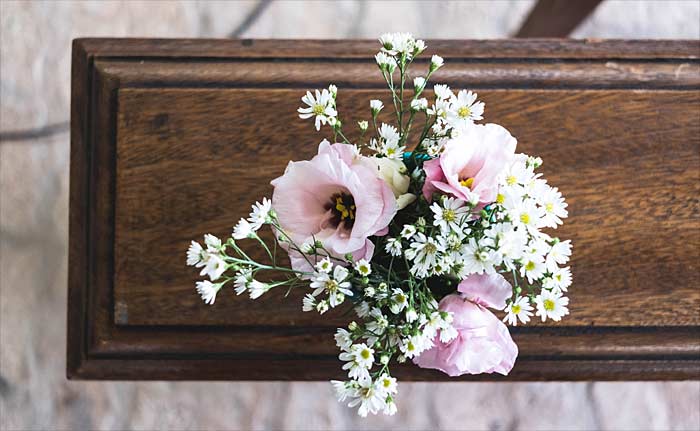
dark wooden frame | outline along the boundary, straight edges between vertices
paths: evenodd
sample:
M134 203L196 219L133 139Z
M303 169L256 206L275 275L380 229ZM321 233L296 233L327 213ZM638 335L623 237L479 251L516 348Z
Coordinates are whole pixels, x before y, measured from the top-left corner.
M116 94L119 88L148 86L154 76L129 74L128 64L142 59L215 61L221 59L323 59L330 50L344 61L366 60L375 47L375 42L305 41L79 39L73 45L71 124L71 158L67 373L70 379L181 380L320 380L343 377L335 355L300 355L272 348L281 339L313 344L330 335L329 327L291 328L172 328L116 325L112 292L114 269L114 203ZM474 77L474 89L507 83L510 88L665 88L699 90L700 82L696 73L680 80L673 73L681 62L698 66L699 42L601 41L517 40L479 42L433 41L429 45L451 61L483 61L496 66L505 62L525 64L534 60L557 65L550 76L529 76L516 68L501 67L511 75L483 73ZM697 379L700 375L700 328L694 326L631 327L546 327L518 328L515 332L519 346L534 346L539 354L521 356L514 371L507 377L487 375L465 376L458 380L624 380ZM575 65L585 58L591 67L606 68L607 60L652 62L658 65L645 81L645 71L620 70L609 74L604 82L578 72ZM206 82L183 74L159 85L211 87L233 85L226 76L213 76ZM408 365L396 368L396 375L406 380L454 380L441 373ZM221 343L204 349L198 340L203 336L215 337ZM244 337L247 341L245 349L236 352L231 346ZM309 86L326 84L309 78Z

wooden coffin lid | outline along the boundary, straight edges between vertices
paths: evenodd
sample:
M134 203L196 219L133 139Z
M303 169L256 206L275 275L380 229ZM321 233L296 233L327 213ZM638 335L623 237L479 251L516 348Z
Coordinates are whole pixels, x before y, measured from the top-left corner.
M72 378L146 379L325 379L342 377L332 336L335 327L348 322L339 310L323 316L301 312L301 292L271 293L256 301L224 291L213 306L204 305L193 288L198 273L184 263L189 241L209 232L225 238L252 202L271 193L270 180L280 175L288 161L310 158L328 130L317 133L311 122L299 120L296 111L304 91L334 83L339 87L338 105L350 130L356 120L367 119L369 98L389 99L373 59L378 44L372 41L184 40L81 39L73 46L71 163L68 375ZM442 54L447 64L434 75L434 81L477 91L486 104L485 120L506 126L519 141L518 150L544 158L543 173L568 198L570 219L555 233L574 242L570 316L558 324L537 324L511 330L521 354L509 379L553 380L697 378L700 371L700 228L699 224L700 162L700 42L614 41L505 40L499 41L431 41L416 71L425 70L431 54ZM448 376L407 365L396 370L402 379L441 380ZM493 375L463 379L504 379Z

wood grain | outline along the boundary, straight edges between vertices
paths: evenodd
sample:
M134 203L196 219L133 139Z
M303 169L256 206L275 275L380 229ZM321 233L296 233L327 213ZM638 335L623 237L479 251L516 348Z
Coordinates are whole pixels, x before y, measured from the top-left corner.
M225 291L212 308L201 303L192 287L197 274L183 263L188 242L206 232L225 236L252 201L270 193L269 181L282 173L287 161L310 158L322 136L295 116L301 91L335 82L340 88L339 105L349 124L365 117L368 98L385 95L373 72L374 42L153 40L91 39L74 43L72 113L68 373L73 378L182 379L327 379L338 374L332 337L333 327L347 321L339 309L324 320L300 311L299 292L286 297L272 293L254 302ZM658 379L698 378L700 371L700 215L700 67L698 42L584 41L538 41L428 42L429 48L444 55L447 65L436 78L456 88L476 88L487 104L486 119L505 125L519 139L519 150L544 157L544 175L567 196L571 217L557 234L575 241L570 315L563 325L537 325L513 330L521 355L510 380ZM444 380L441 374L406 366L398 372L406 380Z

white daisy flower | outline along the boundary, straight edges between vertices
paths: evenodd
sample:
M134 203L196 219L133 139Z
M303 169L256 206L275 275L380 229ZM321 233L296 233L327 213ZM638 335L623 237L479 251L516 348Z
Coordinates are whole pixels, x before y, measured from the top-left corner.
M522 260L522 264L520 268L520 273L522 277L527 277L529 283L532 283L536 280L540 279L544 274L546 267L543 259L541 255L534 253L528 253L523 256Z
M331 272L333 268L333 264L329 257L324 257L321 261L317 262L315 266L317 270L318 271L324 273L329 273Z
M545 262L547 270L551 273L554 273L559 267L559 265L563 265L567 263L571 255L571 243L570 239L565 241L558 241L553 244L547 255Z
M395 314L399 314L403 309L407 307L408 303L408 297L404 291L398 288L394 288L392 292L391 300L390 311Z
M419 98L421 99L416 99L412 100L410 106L412 110L417 111L423 111L427 110L428 106L428 102L426 98Z
M385 123L382 123L377 131L386 144L398 144L400 140L400 134L394 126L389 125Z
M207 253L207 259L204 266L200 272L200 276L209 276L211 281L215 281L227 270L227 265L223 259L217 254Z
M383 392L385 396L390 395L396 394L398 391L398 387L396 378L392 377L384 372L378 379L377 381L379 389Z
M422 278L427 276L431 271L437 262L440 254L446 251L446 246L436 238L428 237L421 233L417 233L414 237L409 249L405 251L405 256L415 264L411 269L415 276Z
M334 337L336 342L337 347L344 351L347 351L353 343L352 334L346 330L342 328L338 328L336 333Z
M404 54L407 55L413 55L416 50L420 50L421 51L425 49L425 45L423 41L416 41L410 33L387 33L380 36L379 40L382 46L382 51L390 55ZM416 46L416 42L420 42L417 47Z
M448 114L448 120L452 126L458 128L466 126L477 120L483 120L484 103L477 100L477 94L466 90L461 90L451 101L451 108Z
M460 232L464 223L469 220L469 216L470 208L465 206L465 202L456 198L446 197L441 200L441 204L435 201L430 208L434 214L433 226L439 226L443 233L447 233L451 231Z
M433 88L435 94L437 99L442 100L448 101L454 97L454 93L450 90L449 86L442 84L436 84Z
M406 224L407 225L404 225L400 234L403 238L408 239L409 239L415 235L417 231L416 227L414 225L410 225Z
M345 351L340 353L339 358L342 361L346 361L342 368L344 370L349 370L348 375L351 379L360 380L365 378L369 378L369 374L368 369L372 367L374 360L374 350L363 343L358 344L354 344Z
M553 287L562 291L567 292L568 288L572 283L572 277L571 272L569 267L564 267L562 268L558 268L552 273Z
M471 274L491 274L495 273L494 262L496 257L494 251L479 245L475 238L469 238L469 241L465 244L463 253L461 257L462 269L460 276L465 276Z
M193 266L200 267L204 265L203 260L205 256L205 253L202 247L199 243L195 241L191 241L191 243L187 251L187 266Z
M307 293L304 297L302 301L302 311L305 312L309 312L314 310L316 306L316 301L314 296L310 294Z
M359 405L358 411L358 415L365 418L369 413L376 414L381 410L385 408L385 398L380 390L378 390L376 383L369 378L358 380L358 387L355 393L357 398L354 399L347 405L352 408Z
M238 272L234 281L234 290L238 296L243 293L248 289L248 285L252 279L252 272L249 270L242 270Z
M507 314L502 320L513 326L517 326L518 319L519 321L526 325L530 320L530 316L532 316L532 308L527 297L519 296L505 308Z
M561 219L569 217L566 208L568 205L557 188L546 186L545 190L540 193L537 200L544 210L543 225L545 227L555 228L563 223Z
M248 220L251 224L251 229L256 232L261 226L267 222L270 213L271 207L271 201L267 198L263 198L262 203L256 202L252 207L252 211Z
M253 227L245 218L241 218L234 228L233 230L232 237L237 240L248 238L254 232Z
M347 382L335 380L331 380L331 383L335 390L337 398L339 402L344 402L348 397L352 398L356 397L357 391L357 383L353 381Z
M348 277L349 273L347 269L341 266L336 266L331 277L329 273L320 272L316 273L312 279L311 288L315 289L312 293L313 296L317 296L323 292L327 294L330 307L334 307L343 302L345 296L354 296L350 289L351 285L349 281L345 281Z
M395 160L401 160L406 147L399 145L398 141L385 141L380 149L380 153L390 159Z
M372 271L371 266L367 260L366 259L362 259L358 261L357 261L355 265L355 269L359 274L363 276L367 276L371 274Z
M315 116L315 126L317 130L320 130L321 124L334 123L337 116L337 112L334 107L334 98L331 92L327 89L321 90L323 91L315 90L315 96L309 91L300 99L308 106L298 108L299 117L302 119L307 119Z
M434 71L440 68L444 64L444 60L441 56L437 55L433 55L431 58L430 69L432 71Z
M370 100L370 106L372 113L372 114L376 116L383 108L384 106L381 100L373 99L374 100Z
M393 256L400 256L402 253L402 246L400 238L388 238L385 247L385 251L389 254Z
M544 211L542 207L537 206L534 200L530 199L525 199L508 211L509 218L516 226L523 226L529 230L532 233L536 234L539 228L542 227L542 222L544 215Z
M369 315L373 320L369 322L366 326L367 330L371 332L375 338L383 335L385 331L389 326L389 322L387 318L383 314L380 309L375 307L371 310ZM372 341L370 344L374 344Z
M271 289L272 286L266 283L263 283L253 279L248 284L251 299L256 299L258 298Z
M319 314L323 314L328 311L329 307L329 305L328 301L324 299L324 300L319 301L316 306L316 309Z
M362 120L357 122L359 128L362 132L366 132L368 128L369 124L368 121L364 120Z
M422 89L426 82L426 79L423 77L419 77L421 76L414 78L413 83L414 83L414 87L416 91Z
M535 174L533 167L526 165L527 157L522 154L517 154L513 163L505 173L501 182L504 186L509 187L520 185L523 186L530 183L539 176Z
M199 294L204 302L210 305L215 303L216 296L222 285L221 283L214 284L207 280L196 282L196 289Z
M221 249L222 245L221 239L211 234L205 234L204 237L204 241L208 252L217 252Z
M553 292L545 290L542 290L540 294L535 297L535 301L537 308L536 315L541 317L543 322L548 318L549 318L555 321L560 321L562 317L569 314L567 306L569 302L569 298L563 297L561 292Z
M419 316L415 309L413 307L409 307L406 312L405 315L406 321L410 323L414 322L418 320Z
M375 55L376 62L381 69L387 71L390 75L395 70L398 65L395 59L391 56L383 52L380 52Z

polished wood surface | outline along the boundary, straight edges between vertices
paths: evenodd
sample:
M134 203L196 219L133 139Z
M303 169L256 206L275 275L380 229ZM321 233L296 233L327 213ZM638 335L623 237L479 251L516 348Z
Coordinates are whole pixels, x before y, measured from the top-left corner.
M225 237L252 202L271 192L269 181L282 173L287 161L311 157L323 135L295 114L302 91L335 83L339 88L339 107L348 125L366 117L369 98L388 99L373 61L375 42L159 40L87 39L74 42L72 113L68 375L75 378L164 379L323 379L341 376L331 333L349 318L339 309L323 317L301 311L299 291L284 297L273 292L256 301L222 291L213 307L203 304L193 288L197 273L183 263L188 242L208 232ZM538 324L512 330L521 355L509 379L550 380L698 378L700 371L700 202L700 46L698 42L510 40L485 42L429 41L428 54L441 53L447 62L434 78L455 88L476 89L486 104L485 119L506 126L518 140L518 150L544 158L544 175L568 197L570 217L557 234L574 242L571 315L559 324ZM398 370L403 379L434 380L447 378L438 372L407 366ZM491 375L464 379L504 379ZM415 72L428 67L424 60Z

